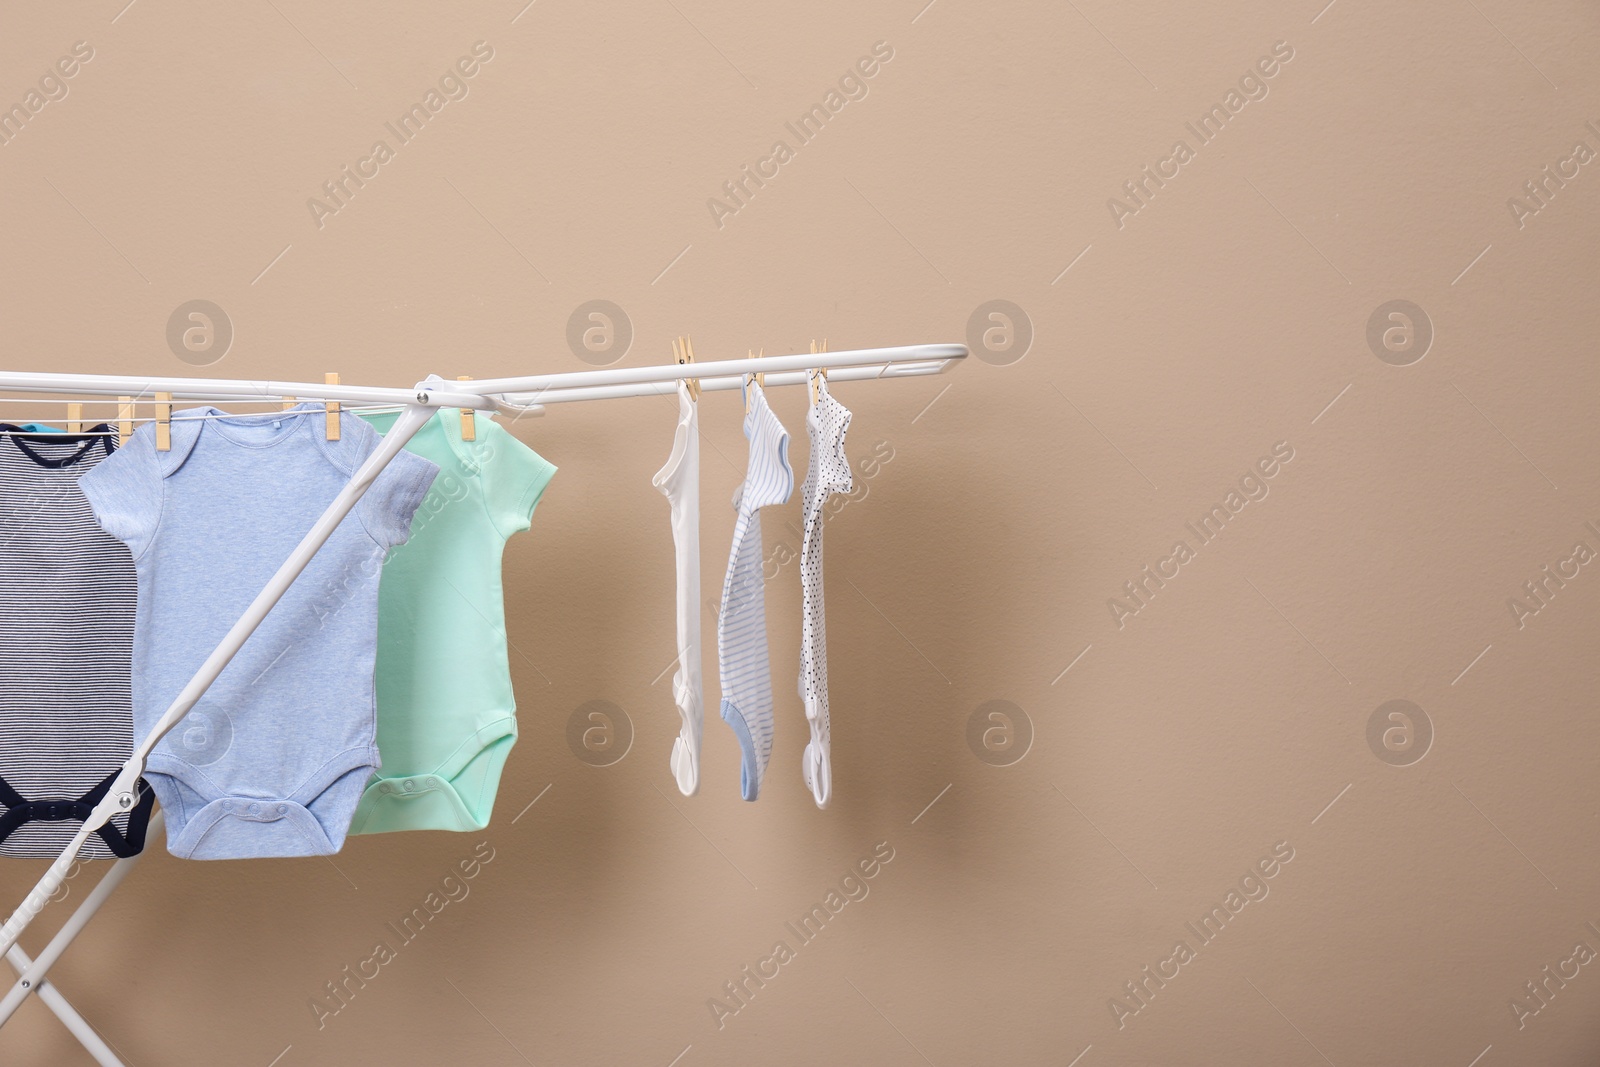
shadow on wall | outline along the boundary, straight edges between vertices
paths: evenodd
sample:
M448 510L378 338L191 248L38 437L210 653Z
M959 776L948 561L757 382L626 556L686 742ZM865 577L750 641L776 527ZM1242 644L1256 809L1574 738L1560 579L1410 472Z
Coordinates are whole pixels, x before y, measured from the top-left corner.
M1037 718L1010 703L1018 694L974 689L969 681L978 674L1027 680L1039 665L1022 661L1017 643L1005 637L1015 622L1002 596L982 593L1006 587L1008 566L1027 551L1028 521L1020 505L985 493L987 459L976 454L919 455L915 445L899 448L892 475L873 484L876 496L829 527L826 565L835 797L827 816L840 849L890 833L898 840L911 833L928 836L918 862L936 864L920 876L944 877L963 867L962 843L981 839L995 819L1023 821L1030 816L1017 789L993 788L997 778L1023 776ZM987 516L984 524L951 521L954 508ZM981 809L960 795L979 789L986 794ZM983 730L969 725L981 706Z

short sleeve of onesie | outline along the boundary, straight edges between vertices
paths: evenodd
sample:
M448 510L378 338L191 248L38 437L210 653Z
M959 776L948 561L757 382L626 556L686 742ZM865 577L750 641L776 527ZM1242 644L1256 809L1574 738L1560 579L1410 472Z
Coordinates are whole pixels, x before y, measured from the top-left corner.
M391 549L411 536L411 521L438 472L438 466L403 449L381 470L356 507L367 533L385 549ZM352 470L361 466L383 440L374 434L361 434L353 443L355 451L344 458Z
M506 536L529 529L533 511L556 470L555 466L505 433L496 433L484 442L463 442L480 468L480 477L484 480L485 503L495 527ZM474 443L484 446L473 450Z
M163 489L162 474L150 434L134 434L115 454L115 462L102 463L79 479L79 486L93 507L96 520L108 534L127 545L132 557L137 560L151 544L160 521Z
M418 455L403 450L391 460L358 504L361 519L369 534L384 548L391 548L405 543L409 537L415 512L425 498L438 469L435 465ZM363 462L382 440L372 435L364 435L363 440L367 446L356 463Z

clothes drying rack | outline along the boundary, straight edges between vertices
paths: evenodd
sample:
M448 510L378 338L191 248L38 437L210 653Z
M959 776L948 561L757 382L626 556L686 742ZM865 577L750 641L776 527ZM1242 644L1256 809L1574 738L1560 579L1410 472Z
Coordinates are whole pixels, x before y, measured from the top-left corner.
M80 849L94 830L135 805L137 784L153 747L191 710L380 473L437 410L455 408L516 416L541 415L548 404L675 393L679 380L694 380L702 391L737 390L758 374L764 388L808 383L811 372L824 369L832 382L939 374L969 354L961 344L928 344L485 379L448 381L433 375L409 389L273 381L0 372L0 392L122 398L227 402L317 401L400 407L402 414L191 678L116 775L109 790L59 856L0 928L0 949L19 976L0 1002L1 1028L30 994L36 994L102 1067L124 1067L118 1056L45 976L141 857L117 859L36 958L28 956L16 940L66 882ZM153 814L147 835L152 842L163 832L161 812Z

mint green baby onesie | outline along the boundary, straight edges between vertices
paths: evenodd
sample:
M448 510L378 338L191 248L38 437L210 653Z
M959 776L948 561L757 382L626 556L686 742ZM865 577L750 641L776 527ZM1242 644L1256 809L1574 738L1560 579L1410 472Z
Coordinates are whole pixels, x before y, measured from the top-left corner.
M405 447L439 466L440 472L414 518L408 542L392 550L382 566L376 667L377 741L383 768L370 780L352 821L352 835L413 830L475 831L487 826L502 769L517 736L504 618L502 551L509 536L530 526L532 512L556 468L482 413L475 416L476 441L462 440L460 412L451 408L435 414ZM391 429L399 413L362 415L381 434Z

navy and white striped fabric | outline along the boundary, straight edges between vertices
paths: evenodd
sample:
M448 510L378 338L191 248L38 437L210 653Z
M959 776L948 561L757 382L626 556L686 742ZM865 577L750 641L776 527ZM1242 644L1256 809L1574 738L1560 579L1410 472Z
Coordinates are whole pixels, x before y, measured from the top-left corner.
M733 496L737 516L718 624L721 693L720 716L736 733L741 747L741 796L748 801L756 800L772 748L774 717L764 604L762 542L759 508L788 502L795 481L787 456L789 435L770 408L760 387L754 389L742 427L749 442L747 477Z
M136 600L136 576L128 548L101 530L77 480L112 452L114 438L107 425L83 435L52 433L24 437L16 426L0 426L0 783L0 827L29 815L0 840L0 855L55 858L79 828L83 811L71 814L132 753L131 652ZM101 836L91 835L78 855L84 859L133 854L141 848L151 804L146 800L133 812L115 815ZM105 838L119 840L115 853Z
M801 488L804 535L801 551L801 576L803 607L799 687L811 733L802 764L803 777L819 808L826 808L831 798L831 762L826 641L822 567L824 507L830 494L852 492L852 472L844 450L844 440L853 414L829 393L825 378L818 379L819 400L808 411L807 424L810 447L809 469Z

